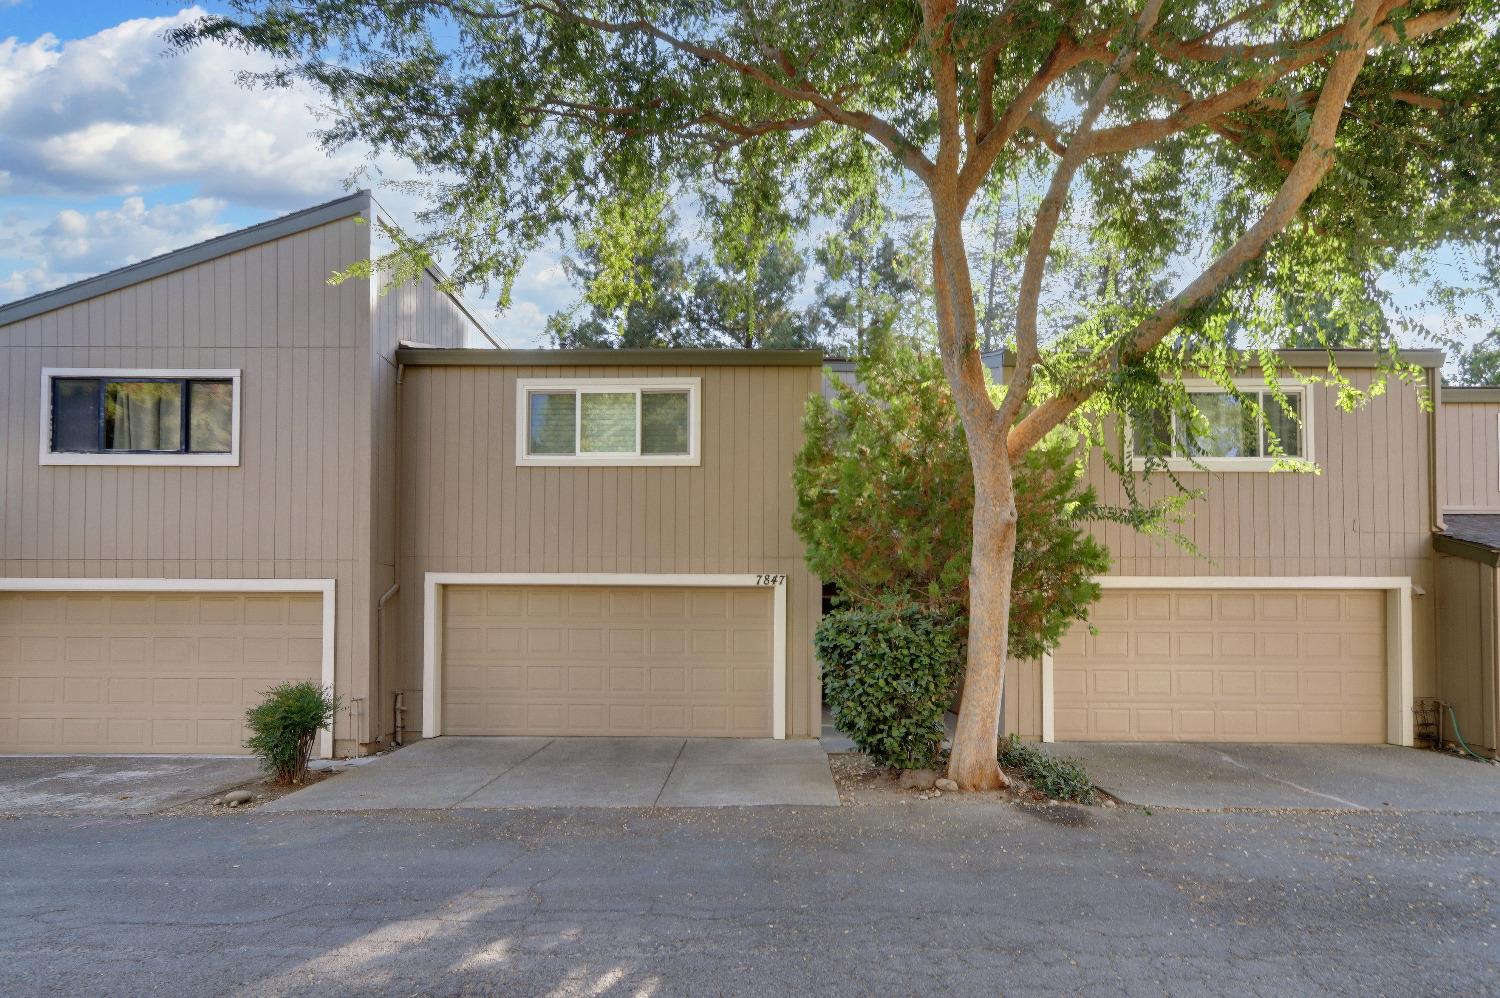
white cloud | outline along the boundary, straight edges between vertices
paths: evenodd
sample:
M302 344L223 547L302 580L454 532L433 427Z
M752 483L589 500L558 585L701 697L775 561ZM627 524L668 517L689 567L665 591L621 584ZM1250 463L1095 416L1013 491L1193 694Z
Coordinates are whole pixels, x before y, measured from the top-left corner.
M212 46L169 53L162 32L202 15L193 7L170 17L132 19L84 38L63 42L48 33L31 41L0 39L0 191L8 195L43 194L89 197L138 193L173 184L191 184L205 195L285 211L336 195L364 158L353 148L328 158L309 134L318 126L308 93L246 89L234 82L238 71L267 68L266 59Z
M516 348L534 347L543 345L546 315L537 304L529 300L513 298L511 307L503 313L491 308L480 311L480 317L493 335L505 345Z
M227 204L221 199L197 198L148 206L140 196L126 197L119 206L86 213L66 208L47 219L37 220L13 215L0 220L0 241L6 258L28 261L0 280L0 290L8 298L21 297L211 238L232 228L220 219Z
M86 37L64 41L48 33L31 40L0 38L0 302L22 297L197 242L254 220L303 208L342 194L350 177L367 164L363 149L349 148L329 157L310 134L320 125L309 92L250 90L235 83L238 72L269 68L267 59L211 45L180 53L169 50L162 33L202 15L202 9L192 7L175 15L131 19ZM477 287L469 296L492 329L514 346L540 343L547 315L576 297L554 253L541 253L524 267L514 286L514 307L499 315ZM397 222L408 226L419 204L407 190L376 185L381 204ZM414 175L407 164L382 160L376 177L399 181ZM58 209L87 203L99 210Z

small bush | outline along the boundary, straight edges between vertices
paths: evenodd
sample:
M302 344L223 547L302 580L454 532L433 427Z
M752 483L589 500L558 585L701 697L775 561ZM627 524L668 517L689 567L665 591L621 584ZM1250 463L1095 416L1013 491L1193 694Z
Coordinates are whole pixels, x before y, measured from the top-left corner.
M303 781L314 738L321 729L331 727L338 703L333 695L316 684L304 681L282 683L265 692L265 700L247 712L247 723L253 733L245 744L259 760L267 773L279 782L299 783Z
M1022 743L1014 733L1001 740L998 757L1001 766L1020 775L1034 789L1052 799L1089 804L1097 802L1094 786L1081 761L1077 759L1052 757L1034 746Z
M935 766L944 736L943 715L951 701L962 664L962 647L956 624L949 616L916 606L880 605L835 610L823 618L815 634L815 646L824 670L824 689L836 727L877 765L898 768L922 768Z

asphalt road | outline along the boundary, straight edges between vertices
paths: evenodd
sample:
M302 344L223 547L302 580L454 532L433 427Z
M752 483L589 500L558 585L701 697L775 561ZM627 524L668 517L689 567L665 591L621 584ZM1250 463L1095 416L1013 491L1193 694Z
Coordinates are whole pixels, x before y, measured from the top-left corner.
M1500 992L1500 824L1487 815L1364 813L1222 813L1044 810L946 800L890 806L669 811L601 810L228 816L213 818L22 818L0 821L0 994L634 995L979 994L1491 994Z

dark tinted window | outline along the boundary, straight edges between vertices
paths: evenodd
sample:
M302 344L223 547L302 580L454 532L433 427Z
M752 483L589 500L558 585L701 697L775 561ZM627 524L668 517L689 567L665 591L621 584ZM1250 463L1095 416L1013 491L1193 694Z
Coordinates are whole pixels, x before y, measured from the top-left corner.
M227 380L59 377L52 380L51 450L56 453L188 453L227 454L233 451L233 383Z
M94 452L100 450L100 382L95 379L60 379L52 381L53 395L52 448L55 452Z

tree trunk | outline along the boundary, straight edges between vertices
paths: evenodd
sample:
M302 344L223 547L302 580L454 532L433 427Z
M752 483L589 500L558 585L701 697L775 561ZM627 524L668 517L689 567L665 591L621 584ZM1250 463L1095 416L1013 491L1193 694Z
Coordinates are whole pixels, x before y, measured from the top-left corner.
M1010 462L1004 446L971 446L975 483L969 603L968 659L963 682L961 707L948 765L948 776L966 790L990 790L1008 785L997 760L1002 701L1008 653L1008 629L1017 534L1017 515Z
M950 188L934 198L933 281L941 357L968 443L975 487L971 550L968 651L958 725L949 759L948 774L963 790L990 790L1008 785L997 761L1001 701L1008 653L1008 629L1017 519L1011 465L1004 428L997 425L976 343L975 303L962 236L962 211L953 200Z

